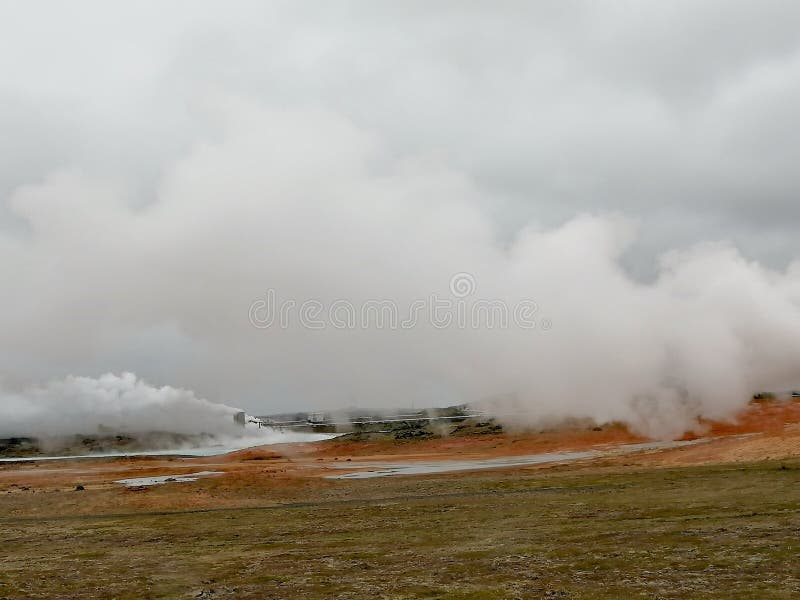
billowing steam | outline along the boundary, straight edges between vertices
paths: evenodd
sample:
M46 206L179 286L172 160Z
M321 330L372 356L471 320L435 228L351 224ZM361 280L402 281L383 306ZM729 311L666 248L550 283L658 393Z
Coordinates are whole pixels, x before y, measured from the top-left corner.
M0 436L16 436L47 437L51 436L105 433L135 434L157 432L190 434L231 435L238 434L240 429L232 421L237 409L226 405L213 403L195 396L191 391L169 387L153 387L130 373L120 375L106 374L98 378L70 377L38 386L29 387L17 393L0 392Z
M390 159L378 140L337 115L322 110L274 110L254 103L226 98L208 103L219 125L214 135L194 146L176 165L166 165L156 192L146 203L130 201L133 190L74 170L59 171L38 184L18 189L10 198L11 208L28 229L22 234L0 234L0 276L4 282L0 334L11 357L2 362L15 382L50 379L52 373L95 373L133 369L151 381L174 382L207 397L242 406L251 414L349 406L417 407L480 401L511 422L522 423L573 416L625 421L646 434L668 438L696 426L698 417L729 418L759 389L783 389L800 381L800 262L778 272L748 261L729 243L707 243L663 255L655 279L647 284L630 276L620 264L636 239L636 223L618 216L581 215L552 230L532 224L511 237L499 235L485 209L494 200L478 184L431 156ZM156 426L177 431L211 430L228 421L231 408L207 402L182 389L149 387L129 375L97 379L72 378L2 397L0 430L22 434L42 427L51 432L84 431L87 423L122 428ZM462 301L535 302L534 328L439 326L422 313L412 327L332 326L328 308L341 299L358 308L371 301L392 301L403 320L417 301L436 297L454 299L450 283L454 273L469 273L475 288L457 290ZM270 290L289 311L289 322L259 329L251 324L249 309ZM302 325L298 308L311 299L321 307L322 328Z

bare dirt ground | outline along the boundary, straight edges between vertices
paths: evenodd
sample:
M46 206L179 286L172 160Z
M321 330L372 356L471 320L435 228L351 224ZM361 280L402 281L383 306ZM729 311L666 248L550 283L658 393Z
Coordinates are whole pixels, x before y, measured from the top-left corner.
M604 457L572 463L519 467L488 471L355 481L325 479L340 465L357 468L359 462L487 458L571 450L606 449L641 440L620 426L407 441L355 442L345 439L313 444L260 447L219 457L90 459L0 465L0 598L165 597L238 598L349 597L544 598L697 598L787 598L800 596L800 572L797 557L800 528L800 404L753 404L734 424L707 424L710 441L674 449ZM131 490L113 481L124 478L184 474L220 470L222 476Z

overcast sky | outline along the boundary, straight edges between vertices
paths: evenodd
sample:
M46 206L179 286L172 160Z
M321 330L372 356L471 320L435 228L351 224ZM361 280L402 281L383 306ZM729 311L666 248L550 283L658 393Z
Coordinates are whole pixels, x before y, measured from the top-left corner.
M414 343L387 342L380 360L410 367L376 375L370 386L351 385L359 361L376 351L375 344L353 346L350 377L340 376L343 365L303 336L268 338L241 325L252 300L282 282L286 295L414 298L446 284L449 271L482 272L525 231L550 231L581 215L629 220L636 231L611 260L622 265L635 283L657 279L660 254L704 242L727 242L744 257L780 274L800 253L800 4L789 0L730 1L354 2L145 2L0 0L0 333L0 372L10 387L75 374L91 376L130 369L156 383L187 386L212 399L259 410L318 403L299 399L287 373L302 378L304 360L325 372L308 395L339 385L335 401L368 402L376 390L425 373L426 390L448 387L439 364L408 358Z

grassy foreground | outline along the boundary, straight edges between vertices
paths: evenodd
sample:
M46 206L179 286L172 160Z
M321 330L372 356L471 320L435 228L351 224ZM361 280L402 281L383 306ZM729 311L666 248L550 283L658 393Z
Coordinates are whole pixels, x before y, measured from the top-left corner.
M263 506L168 514L138 512L120 502L118 514L59 516L58 494L35 494L39 516L9 516L0 497L0 598L140 598L173 597L226 598L418 598L797 598L800 592L800 463L791 462L628 472L601 468L500 471L430 477L331 482L311 489L305 487L274 505L266 492ZM166 485L143 493L168 494L179 485L219 485L221 481Z

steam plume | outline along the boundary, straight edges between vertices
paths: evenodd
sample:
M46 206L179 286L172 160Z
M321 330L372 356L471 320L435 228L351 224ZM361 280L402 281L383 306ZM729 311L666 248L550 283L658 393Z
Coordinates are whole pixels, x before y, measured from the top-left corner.
M191 391L169 387L153 387L129 372L121 375L106 374L98 378L70 377L38 386L29 387L18 393L0 392L0 436L29 436L36 437L75 434L89 434L103 431L133 434L157 431L172 433L197 434L237 434L232 418L237 409L198 398Z
M28 229L24 235L0 234L0 275L5 283L0 335L16 359L3 362L15 383L46 380L54 373L135 369L150 380L174 381L208 398L240 405L255 415L284 410L368 406L446 405L502 396L492 409L526 422L569 416L625 421L646 434L668 438L696 425L697 417L730 418L759 389L794 385L800 377L800 262L775 271L748 260L724 239L664 253L651 283L635 279L622 267L622 258L635 247L637 223L617 215L584 214L551 229L532 223L512 236L501 235L484 209L494 200L478 183L429 156L389 159L378 139L337 114L317 109L281 110L225 96L207 103L220 126L216 135L198 142L178 163L166 165L156 195L145 206L131 204L124 184L68 169L14 192L9 204ZM181 389L148 387L132 376L68 379L3 395L1 429L20 434L40 426L52 431L82 431L84 421L128 428L157 423L181 431L211 428L234 409L204 401ZM551 329L439 327L424 321L409 329L285 327L255 329L248 320L248 307L269 289L299 304L311 298L326 305L343 298L356 305L387 298L404 308L433 294L446 297L453 273L471 273L477 285L470 300L495 299L512 304L528 298L538 304L537 320L550 319Z

